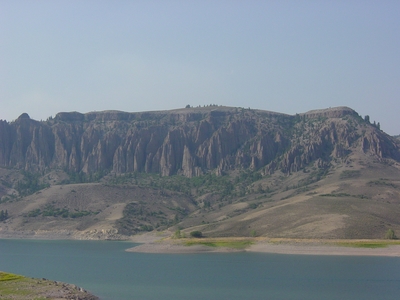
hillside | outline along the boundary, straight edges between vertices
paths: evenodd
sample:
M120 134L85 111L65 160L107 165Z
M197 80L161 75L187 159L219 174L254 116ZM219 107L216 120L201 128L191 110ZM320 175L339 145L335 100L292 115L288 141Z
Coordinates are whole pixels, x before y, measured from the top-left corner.
M0 186L1 236L35 236L95 239L117 239L152 230L162 231L179 229L187 233L193 230L201 230L206 236L256 236L306 238L383 238L389 228L400 233L400 148L398 139L388 135L350 108L342 107L300 113L293 116L266 111L229 107L210 106L167 111L131 113L113 111L86 113L60 113L46 121L38 122L23 114L13 122L0 121Z

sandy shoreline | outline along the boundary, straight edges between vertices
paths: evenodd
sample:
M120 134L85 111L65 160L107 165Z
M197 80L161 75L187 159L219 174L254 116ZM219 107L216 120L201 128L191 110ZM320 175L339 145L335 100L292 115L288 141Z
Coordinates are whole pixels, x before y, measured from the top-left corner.
M140 244L140 245L127 249L128 252L149 253L169 253L173 254L206 253L221 253L250 252L301 255L321 255L362 256L375 256L400 257L400 244L391 244L386 240L382 241L376 240L323 240L301 239L255 238L251 239L247 238L218 238L209 240L250 240L254 243L245 249L238 249L223 247L213 247L202 245L196 245L188 246L184 245L185 239L171 239L172 232L167 231L162 233L156 233L151 232L122 239L114 239L117 240L123 240ZM67 231L63 232L51 232L47 231L41 232L10 232L0 231L0 238L4 239L34 239L75 240L103 240L100 238L96 239L90 238L86 235L76 234ZM347 246L339 246L340 242L349 243L354 242L377 243L388 243L387 247L377 248L367 248ZM105 238L104 240L114 240Z
M400 257L400 245L390 245L384 248L363 248L351 247L328 245L310 245L288 244L273 244L264 242L255 244L249 247L246 251L251 252L272 253L281 254L304 255L326 255L339 256L337 255L346 256L379 256Z
M258 239L254 244L244 249L237 249L222 247L212 247L201 245L186 246L180 241L165 239L166 240L149 241L135 247L127 249L128 252L153 253L169 253L173 254L202 253L222 253L245 252L271 253L278 254L303 255L358 256L375 256L400 257L400 245L391 245L381 248L365 248L344 246L340 246L331 241L327 242L316 240L286 240L282 242L272 242L269 240L262 240Z
M209 253L221 253L238 252L242 252L245 250L238 250L229 248L221 247L212 247L200 245L187 246L183 245L165 242L154 243L148 243L142 244L126 250L127 252L150 253L168 253L172 254Z

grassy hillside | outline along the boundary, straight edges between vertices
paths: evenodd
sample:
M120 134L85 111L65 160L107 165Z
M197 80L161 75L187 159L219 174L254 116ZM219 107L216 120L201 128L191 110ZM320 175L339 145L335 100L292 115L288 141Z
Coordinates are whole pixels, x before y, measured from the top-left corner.
M74 234L79 231L82 238L124 238L118 234L130 235L148 231L180 230L187 233L196 229L211 237L226 236L257 236L299 238L376 238L384 238L389 228L400 233L400 171L397 163L384 164L371 158L353 156L345 163L338 163L327 169L320 169L311 164L303 170L289 175L279 172L262 176L260 172L254 171L233 172L224 176L206 175L189 179L180 175L165 177L147 174L108 175L96 183L74 184L55 184L28 196L9 198L1 203L0 208L8 213L9 218L1 223L2 233L17 231L40 234L46 232ZM15 170L2 170L11 174Z

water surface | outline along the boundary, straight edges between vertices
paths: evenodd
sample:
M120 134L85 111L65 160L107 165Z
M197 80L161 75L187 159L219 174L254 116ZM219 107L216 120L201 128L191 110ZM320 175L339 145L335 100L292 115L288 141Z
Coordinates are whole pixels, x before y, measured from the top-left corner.
M323 256L265 254L259 253L215 253L193 254L152 254L125 252L133 244L122 242L94 241L50 241L28 240L0 240L0 270L31 276L73 283L86 289L99 296L102 300L161 299L272 299L353 299L399 299L400 291L400 258L378 257Z

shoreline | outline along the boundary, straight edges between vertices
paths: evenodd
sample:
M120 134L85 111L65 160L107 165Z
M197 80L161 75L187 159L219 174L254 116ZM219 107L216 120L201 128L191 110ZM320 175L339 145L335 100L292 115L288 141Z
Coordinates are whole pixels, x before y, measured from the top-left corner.
M44 278L33 278L21 275L0 271L0 280L1 296L7 299L25 300L32 299L48 299L59 300L64 299L87 300L100 300L100 298L82 288L75 285L63 282L51 280Z
M332 240L306 239L270 238L265 237L251 238L239 237L223 238L181 239L171 239L172 232L155 233L151 232L128 237L116 236L111 237L106 235L93 237L83 234L79 234L69 231L62 231L54 232L50 231L28 232L13 232L0 230L0 239L25 239L48 240L96 240L123 241L137 243L140 245L126 249L127 252L162 254L185 254L208 253L236 253L241 252L298 255L320 255L343 256L371 256L394 257L400 257L400 241L392 240L374 240L370 239L346 240L342 239ZM239 249L230 247L214 246L208 246L200 244L207 241L250 241L252 244L247 247ZM385 247L359 247L360 242L362 244L380 244ZM183 244L188 241L198 241L199 243L190 246Z
M242 249L238 249L226 247L215 247L198 244L189 246L185 245L183 241L170 239L166 239L147 242L137 246L125 250L129 252L163 254L180 254L213 253L236 253L241 252L298 255L319 255L342 256L371 256L394 257L400 257L400 243L393 243L383 240L322 240L300 239L279 239L257 238L252 240L254 244ZM374 248L360 247L356 243L375 244L384 244L387 246ZM203 239L209 241L234 240L238 241L243 240L251 240L244 238L217 238L213 239ZM346 243L346 245L340 245L340 243Z
M84 231L70 230L58 230L54 231L42 230L21 231L3 230L0 226L0 239L25 239L48 240L104 240L125 241L129 241L131 237L117 234L115 232L108 230L103 231L99 230Z
M288 244L259 243L253 245L246 250L248 252L271 253L277 254L298 255L317 255L340 256L371 256L394 257L400 257L400 245L389 245L383 248L363 248L347 246L340 246L332 244L318 245L310 245Z

